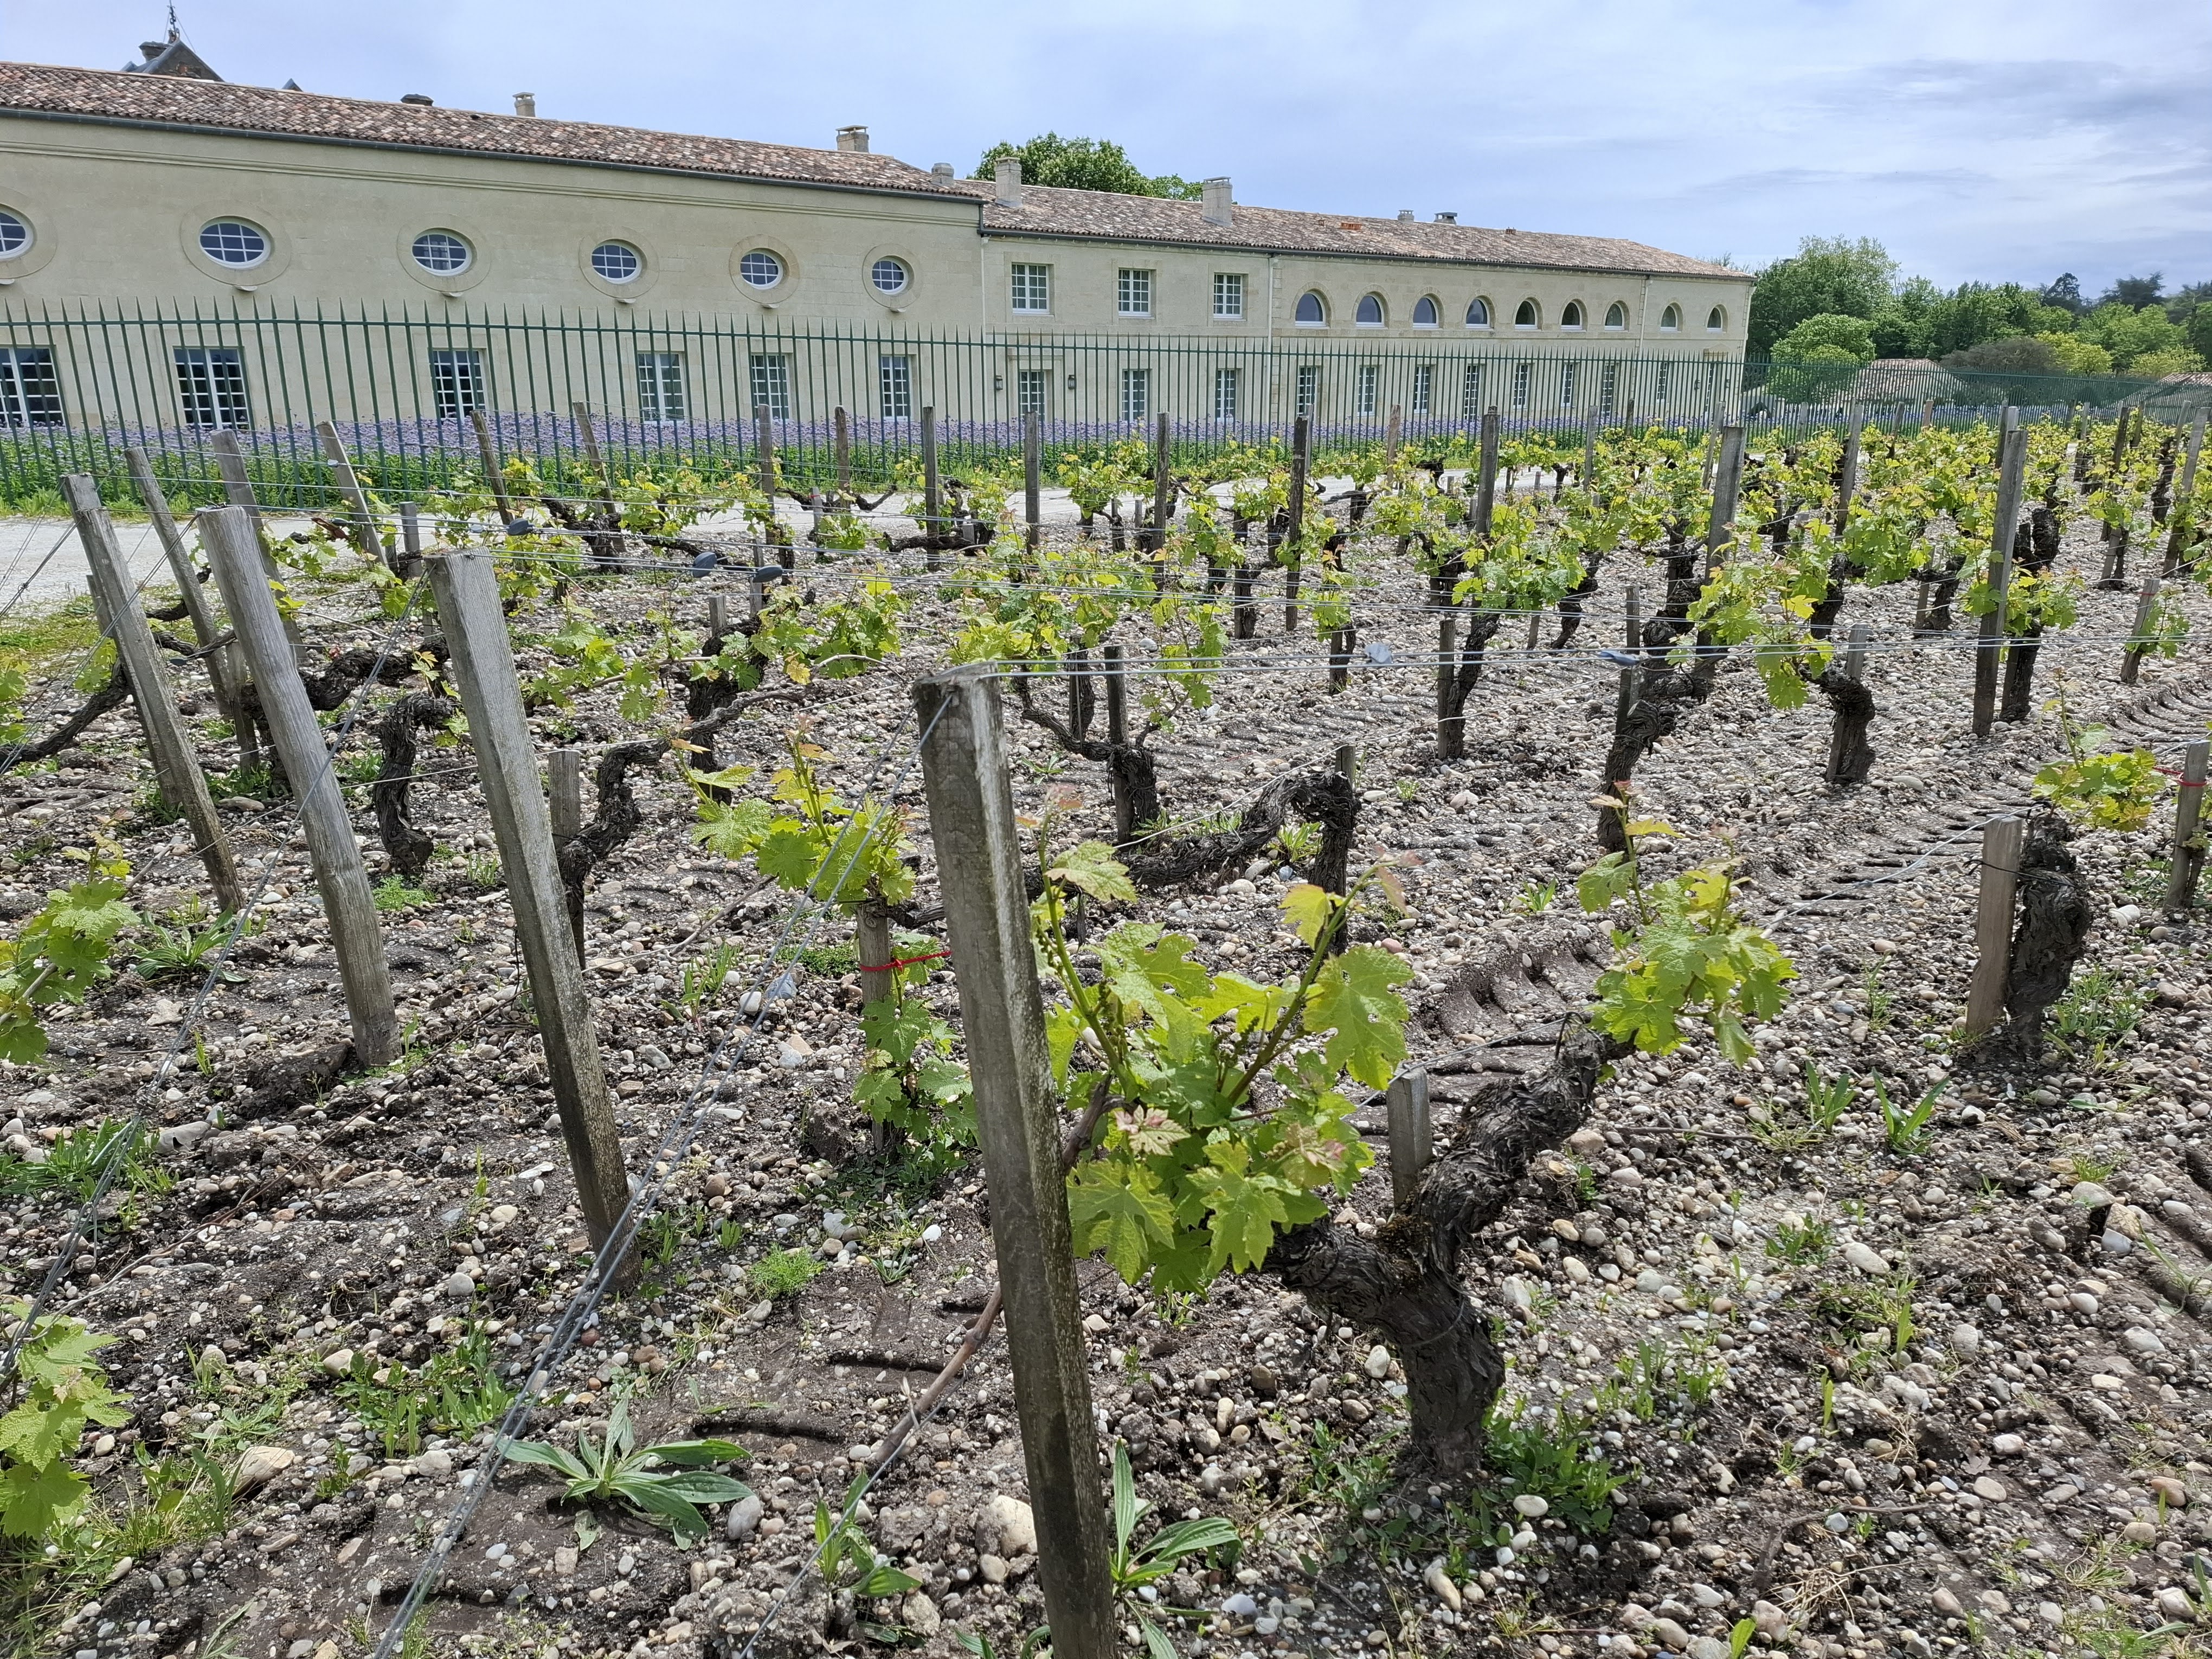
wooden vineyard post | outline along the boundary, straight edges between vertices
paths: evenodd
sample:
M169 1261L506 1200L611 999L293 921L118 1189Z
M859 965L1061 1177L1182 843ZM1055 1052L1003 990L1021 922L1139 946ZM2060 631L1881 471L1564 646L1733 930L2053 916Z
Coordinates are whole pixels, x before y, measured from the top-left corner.
M2194 520L2193 500L2207 422L2206 412L2200 410L2193 422L2186 442L2179 478L2170 517L2170 528L2163 568L2168 576L2178 571L2189 553Z
M1486 539L1491 533L1494 514L1500 437L1500 416L1497 405L1490 405L1482 416L1480 431L1478 468L1471 532L1477 539Z
M1706 574L1710 576L1723 560L1723 551L1731 539L1740 494L1745 453L1745 428L1738 424L1729 424L1721 429L1718 457L1712 489L1712 503L1706 544Z
M2025 821L2008 813L1993 817L1985 827L1981 844L1980 878L1975 931L1977 960L1970 984L1963 1033L1970 1040L1993 1030L2002 1012L2006 997L2017 879L2025 834Z
M469 414L488 488L493 495L500 516L500 528L503 535L517 519L517 511L507 491L503 471L499 460L484 411L481 405L471 405Z
M144 449L134 447L126 450L126 463L179 589L197 643L204 652L214 698L223 718L231 723L238 743L241 767L256 767L260 763L253 723L238 692L244 680L235 641L217 644L223 637L195 565Z
M1294 421L1286 532L1285 541L1285 583L1283 629L1285 637L1295 636L1298 624L1298 597L1302 577L1302 542L1310 458L1310 417L1300 415Z
M1598 428L1595 418L1585 420L1583 453L1578 483L1584 495L1595 495L1595 459Z
M1386 421L1384 440L1386 467L1395 469L1402 441L1402 405L1393 403Z
M2131 687L2137 684L2142 659L2148 648L2148 633L2156 611L2161 584L2161 575L2154 569L2143 576L2129 642L2124 649L2119 675L2120 684Z
M833 461L837 489L841 501L849 507L853 502L854 492L852 489L850 416L844 405L839 404L833 409Z
M422 556L422 546L418 506L413 502L404 502L399 508L401 536L402 562L398 574L411 578Z
M1171 438L1170 418L1167 411L1159 411L1156 417L1152 510L1146 550L1156 555L1163 553L1167 538L1174 488L1171 467ZM1154 572L1155 586L1164 586L1164 568Z
M1620 668L1616 701L1615 719L1616 735L1624 728L1630 712L1640 695L1640 662L1642 652L1641 584L1629 584L1625 595L1626 618L1624 650L1636 663Z
M1978 738L1989 736L1996 712L1999 673L2008 629L2006 617L2014 538L2021 502L2027 434L2017 425L2017 408L2006 406L2000 437L2000 471L1989 564L1990 609L1981 619L1976 656L1972 711L1972 733Z
M1408 1210L1418 1194L1422 1173L1433 1158L1433 1139L1430 1108L1430 1078L1425 1069L1402 1073L1390 1082L1386 1097L1389 1162L1394 1206L1401 1212Z
M1024 495L1026 547L1035 553L1041 542L1042 436L1040 415L1032 410L1024 416Z
M581 788L582 753L575 747L565 746L551 750L548 760L548 789L550 832L556 854L583 833L585 824ZM580 966L585 956L584 884L580 880L569 884L564 879L565 895L575 958Z
M1329 690L1331 695L1339 695L1348 688L1350 663L1356 643L1356 629L1349 625L1331 631L1329 638Z
M1455 705L1457 673L1456 651L1457 620L1455 611L1447 611L1439 620L1436 678L1436 742L1439 760L1460 759L1464 754L1464 716Z
M314 429L334 478L349 508L349 526L356 548L364 558L378 564L386 563L383 545L368 497L334 422L327 419L317 422Z
M1339 775L1348 782L1357 784L1358 776L1358 751L1355 744L1346 743L1336 746L1333 752L1333 768Z
M612 480L605 463L592 410L583 400L572 401L572 413L588 464L601 490L596 503L603 520L619 526L619 514L611 494ZM613 553L619 557L626 553L626 541L618 527L607 532Z
M2185 750L2183 769L2178 790L2168 886L2164 903L2170 911L2192 908L2206 856L2202 821L2202 809L2207 775L2208 744L2202 740L2190 743Z
M1923 432L1929 430L1934 423L1934 398L1929 398L1923 400L1921 414L1920 428Z
M926 569L933 572L942 568L939 555L942 508L942 495L936 416L934 405L926 405L921 410L921 458L924 473L924 541Z
M1094 715L1094 704L1088 651L1079 646L1067 652L1064 669L1067 680L1067 727L1079 740L1085 738Z
M1832 789L1843 787L1848 756L1843 742L1847 727L1845 710L1838 704L1833 715L1825 773L1826 786ZM1839 672L1844 678L1856 684L1863 681L1871 633L1869 624L1862 622L1853 624Z
M555 848L553 833L489 556L483 551L453 551L430 560L427 570L451 650L453 675L467 721L511 901L515 928L544 1047L549 1077L592 1247L603 1249L619 1226L630 1194Z
M94 481L88 473L65 474L61 483L82 545L105 631L114 641L129 682L161 793L187 823L222 911L231 915L243 908L244 900L234 859L188 730L177 711L175 696Z
M247 468L246 457L235 431L226 428L214 434L210 441L229 504L247 513L263 574L267 583L278 584L281 578L263 526L261 511ZM281 627L296 662L305 664L308 659L293 617L280 611Z
M1118 1649L1087 1358L1080 1326L1066 1200L1019 839L1012 798L998 684L980 665L921 680L915 687L930 828L943 896L986 1178L1029 1496L1036 1524L1039 1569L1054 1652L1062 1659L1113 1659Z
M230 507L203 511L197 521L232 621L250 662L266 730L295 796L349 1011L356 1061L367 1068L389 1064L399 1053L398 1030L381 932L364 866L323 734L289 652L274 594L262 578L252 522L242 508Z
M1838 535L1846 529L1856 487L1862 448L1863 422L1854 417L1846 433L1839 471L1833 524Z
M1117 750L1128 744L1123 649L1118 643L1107 643L1102 648L1106 696L1107 741L1109 748ZM1133 804L1118 767L1109 763L1109 779L1114 816L1115 845L1124 845L1133 840L1136 830Z

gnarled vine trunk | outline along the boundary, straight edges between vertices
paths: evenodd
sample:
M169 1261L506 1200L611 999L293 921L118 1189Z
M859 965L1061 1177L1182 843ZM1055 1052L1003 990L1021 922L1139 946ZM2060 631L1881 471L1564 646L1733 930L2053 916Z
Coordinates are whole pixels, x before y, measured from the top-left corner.
M2039 623L2030 625L2006 653L2002 696L1997 718L2008 723L2028 720L2032 708L2033 678L2043 629ZM2059 554L2059 532L2056 514L2048 504L2038 504L2017 530L2014 544L2014 570L2039 576L2049 569Z
M1877 708L1870 689L1831 666L1811 682L1828 699L1834 719L1826 782L1831 788L1849 787L1866 781L1877 754L1867 735Z
M370 788L370 801L380 838L395 872L410 879L422 874L436 850L434 838L414 824L410 812L410 793L419 755L416 731L442 725L454 715L458 706L449 699L430 692L415 692L398 699L384 712L375 726L381 757L379 775Z

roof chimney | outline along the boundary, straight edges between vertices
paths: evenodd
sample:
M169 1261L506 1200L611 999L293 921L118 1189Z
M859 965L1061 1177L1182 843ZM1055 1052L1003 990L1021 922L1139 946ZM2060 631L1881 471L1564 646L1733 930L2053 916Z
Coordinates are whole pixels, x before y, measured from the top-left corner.
M1435 213L1434 219L1435 222L1445 224L1455 224L1459 222L1456 211L1439 211Z
M1018 159L1005 158L995 162L994 173L996 204L1007 207L1019 207L1024 204L1022 164Z
M423 106L433 106L434 101L428 95L417 93L410 93L401 96L398 102Z
M535 94L525 92L514 94L514 106L515 116L535 118L537 112Z
M1404 209L1398 211L1396 217L1401 222L1411 222L1414 221L1416 216L1414 211L1409 209Z
M838 150L853 153L868 153L870 149L868 128L864 124L840 127L836 131L836 146Z
M1231 179L1227 177L1215 177L1202 182L1202 217L1206 223L1227 228L1233 223L1233 197Z
M950 179L956 178L956 170L950 161L939 161L933 164L931 170L933 176L942 179Z

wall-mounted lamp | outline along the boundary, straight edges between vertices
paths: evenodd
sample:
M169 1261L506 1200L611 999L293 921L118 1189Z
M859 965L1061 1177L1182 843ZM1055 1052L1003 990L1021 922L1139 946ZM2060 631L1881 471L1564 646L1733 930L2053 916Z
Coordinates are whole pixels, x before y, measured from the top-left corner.
M1072 371L1066 378L1066 389L1070 392L1075 391L1077 387L1077 376Z

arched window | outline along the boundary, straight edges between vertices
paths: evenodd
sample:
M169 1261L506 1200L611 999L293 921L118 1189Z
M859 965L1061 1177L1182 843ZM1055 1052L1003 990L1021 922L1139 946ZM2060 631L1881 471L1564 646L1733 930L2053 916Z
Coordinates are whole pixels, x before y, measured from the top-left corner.
M739 276L748 285L761 289L773 288L783 279L784 267L780 257L763 248L745 252L739 260Z
M465 240L449 231L432 230L419 234L411 244L411 254L416 263L425 270L436 274L454 274L465 270L471 261L471 251Z
M199 246L207 258L221 264L243 268L258 264L267 258L270 250L267 237L258 228L240 220L217 220L206 224L198 234Z
M642 270L642 258L633 246L619 241L607 241L594 247L591 258L592 269L602 280L616 283L627 283L637 277Z
M1561 313L1560 326L1563 330L1580 331L1584 322L1584 311L1580 301L1571 301Z
M1723 307L1716 305L1709 313L1706 325L1708 332L1719 333L1724 331L1726 325L1725 314Z
M1465 324L1467 327L1487 329L1492 326L1492 316L1490 304L1485 298L1477 297L1469 301L1465 318Z
M1371 326L1382 326L1385 320L1384 303L1379 295L1371 293L1362 296L1356 308L1356 323L1360 325Z
M1678 306L1670 304L1663 310L1659 325L1661 331L1671 332L1679 331L1680 327L1680 311Z
M1625 330L1627 323L1627 309L1624 302L1617 301L1610 305L1606 313L1603 326L1609 331Z
M14 212L0 209L0 258L12 258L21 253L29 247L32 240L32 231L27 221Z
M1325 301L1318 291L1310 290L1300 295L1294 308L1294 322L1299 325L1313 326L1325 325L1327 319Z
M1422 328L1433 328L1438 325L1438 306L1432 297L1424 295L1416 301L1412 313L1413 326Z
M1536 302L1532 299L1524 299L1516 308L1514 321L1516 328L1534 328L1539 325L1540 313Z

